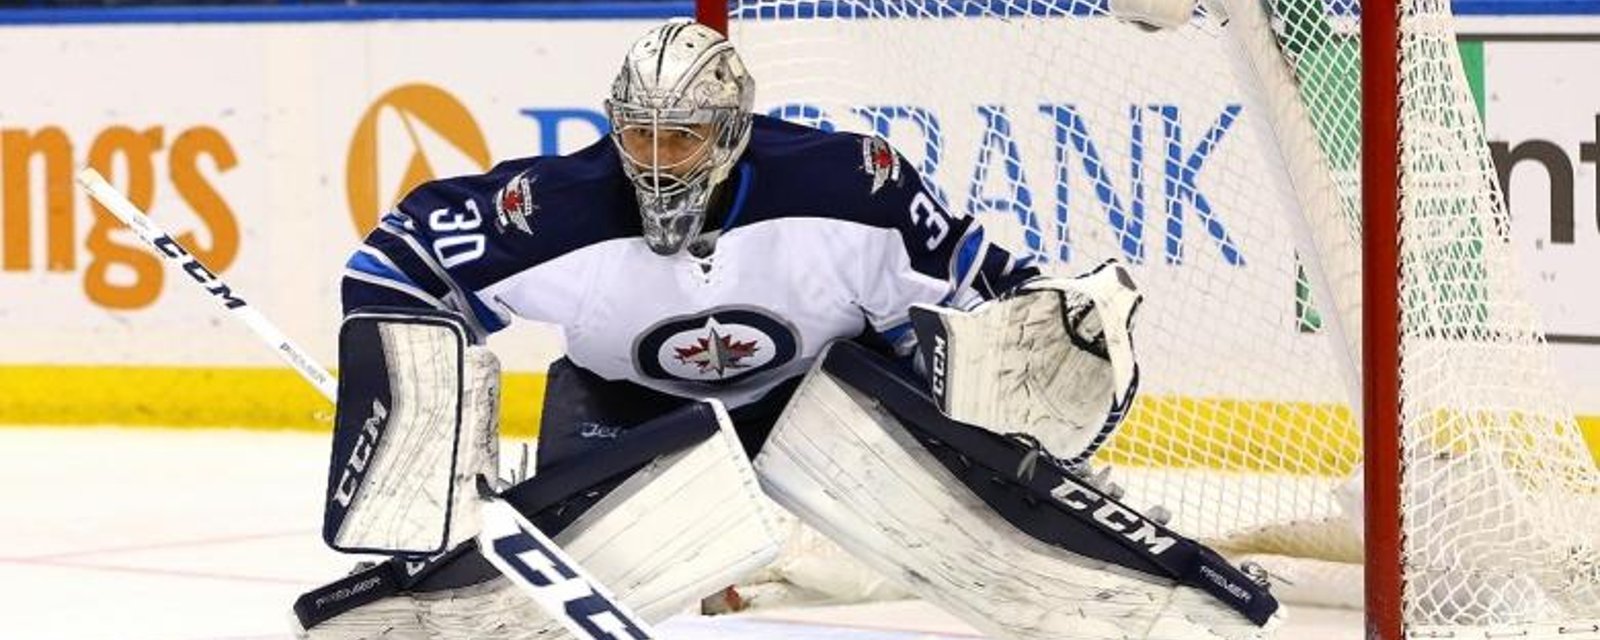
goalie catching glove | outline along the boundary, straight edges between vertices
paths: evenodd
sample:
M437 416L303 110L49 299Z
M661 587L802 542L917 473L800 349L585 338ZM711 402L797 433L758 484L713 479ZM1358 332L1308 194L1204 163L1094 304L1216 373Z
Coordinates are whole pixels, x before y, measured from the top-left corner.
M1106 440L1122 420L1136 393L1139 374L1131 338L1132 320L1142 298L1126 269L1110 260L1089 273L1075 278L1039 278L1024 284L1010 297L994 300L969 311L918 305L910 313L933 399L948 418L999 433L1024 432L1069 465L1086 461Z

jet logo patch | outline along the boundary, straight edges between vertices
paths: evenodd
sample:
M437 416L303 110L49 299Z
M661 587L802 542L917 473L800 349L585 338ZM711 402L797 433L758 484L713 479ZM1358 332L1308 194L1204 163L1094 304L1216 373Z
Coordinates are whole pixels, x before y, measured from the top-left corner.
M503 232L509 227L514 227L524 233L532 234L529 218L538 208L532 201L532 183L537 179L528 177L527 171L523 171L511 180L497 192L495 199L496 215L496 226Z
M872 178L871 193L875 194L886 184L892 181L898 185L901 179L900 166L897 156L886 141L878 137L868 137L863 139L862 151L863 161L863 171Z

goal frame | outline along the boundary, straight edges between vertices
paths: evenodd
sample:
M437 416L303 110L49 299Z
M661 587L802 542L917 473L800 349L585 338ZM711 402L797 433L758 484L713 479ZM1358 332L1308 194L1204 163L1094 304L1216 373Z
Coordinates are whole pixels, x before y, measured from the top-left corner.
M1399 640L1404 637L1404 601L1401 436L1400 323L1399 179L1400 161L1398 0L1367 0L1361 5L1361 111L1362 233L1363 415L1365 637L1371 640Z

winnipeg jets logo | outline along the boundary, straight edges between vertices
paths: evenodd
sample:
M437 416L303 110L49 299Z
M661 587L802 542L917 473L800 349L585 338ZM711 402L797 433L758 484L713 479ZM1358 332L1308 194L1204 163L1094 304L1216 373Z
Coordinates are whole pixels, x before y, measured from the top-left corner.
M645 330L635 342L634 354L636 367L640 375L661 380L727 383L789 363L799 351L798 334L794 328L768 311L752 306L718 307L693 314L666 319Z
M532 233L529 218L538 208L532 201L532 185L538 177L528 177L528 171L524 170L511 180L497 192L495 199L497 227L503 232L509 227L513 227L525 233Z
M875 194L886 184L891 181L898 185L900 181L900 167L897 156L886 141L878 137L865 137L862 142L863 171L873 179L870 192Z
M729 370L747 368L751 365L744 363L761 349L754 340L740 342L718 332L719 327L714 320L709 320L706 327L707 335L697 338L694 344L684 348L674 347L678 361L696 366L700 372L714 371L719 375L723 375Z

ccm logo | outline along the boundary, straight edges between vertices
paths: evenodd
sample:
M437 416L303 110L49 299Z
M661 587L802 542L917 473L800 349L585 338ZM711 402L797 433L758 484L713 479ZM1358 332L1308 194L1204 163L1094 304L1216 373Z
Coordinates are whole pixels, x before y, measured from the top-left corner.
M334 498L340 505L348 508L359 485L359 477L365 470L382 432L382 426L388 412L381 402L374 400L372 404L373 415L363 422L361 430L357 435L357 441L343 470Z
M1075 511L1090 513L1095 520L1133 542L1143 545L1154 555L1159 555L1177 543L1174 537L1162 535L1158 527L1135 512L1125 508L1088 489L1068 481L1063 481L1061 485L1052 491L1051 495Z
M538 599L545 602L556 601L569 618L598 640L649 639L648 635L612 602L594 590L591 585L558 557L544 548L539 540L518 525L520 533L503 536L493 541L494 551L532 586L544 595Z
M943 335L935 335L932 350L932 361L930 365L930 385L934 396L942 402L945 396L946 386L947 360L947 348L946 341Z
M179 244L169 236L161 236L155 240L154 244L162 253L173 259L183 260L182 265L183 270L210 293L221 298L225 307L231 309L247 306L243 300L233 296L231 289L217 280L215 275L195 259Z

